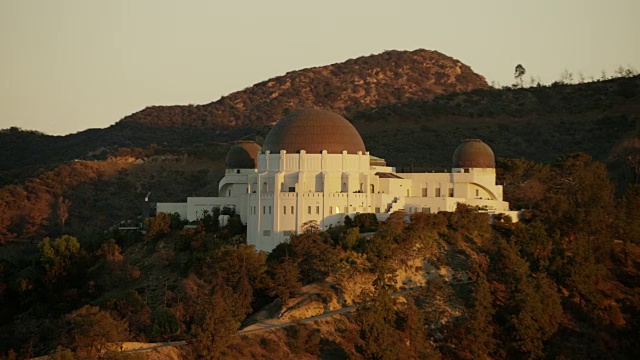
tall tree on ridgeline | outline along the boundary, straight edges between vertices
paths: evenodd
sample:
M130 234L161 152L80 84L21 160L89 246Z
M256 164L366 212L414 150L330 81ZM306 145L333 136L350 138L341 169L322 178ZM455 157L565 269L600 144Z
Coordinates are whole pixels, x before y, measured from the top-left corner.
M525 68L520 64L518 64L515 68L514 77L516 81L516 83L518 83L520 87L523 87L523 79L526 72Z

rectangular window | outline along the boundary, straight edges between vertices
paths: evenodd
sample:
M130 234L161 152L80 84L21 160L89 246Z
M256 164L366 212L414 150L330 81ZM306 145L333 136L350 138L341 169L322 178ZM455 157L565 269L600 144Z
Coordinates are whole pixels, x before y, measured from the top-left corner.
M269 230L264 230L263 232L263 236L271 236L271 231Z
M295 214L294 210L294 206L291 206L291 213L292 215Z
M427 187L423 187L422 190L422 197L427 197L428 195L428 189Z
M449 197L454 197L454 190L453 188L449 188Z
M263 206L263 215L266 214L266 206Z
M320 207L318 206L316 206L316 214L318 214L319 216L320 212Z
M311 212L311 206L308 206L308 213L310 216Z
M289 187L289 192L295 192L295 187Z
M436 197L440 197L441 195L441 190L440 188L436 188L435 191L435 195Z
M479 197L479 189L477 189L475 190L476 196L477 197Z
M464 169L464 173L469 173L470 171L470 169L466 168Z
M332 215L333 213L333 207L330 206L329 209L329 214Z
M270 215L271 213L271 206L268 207L269 213Z
M375 207L375 213L380 213L380 207Z
M287 213L287 208L285 205L283 208L283 214L286 215Z

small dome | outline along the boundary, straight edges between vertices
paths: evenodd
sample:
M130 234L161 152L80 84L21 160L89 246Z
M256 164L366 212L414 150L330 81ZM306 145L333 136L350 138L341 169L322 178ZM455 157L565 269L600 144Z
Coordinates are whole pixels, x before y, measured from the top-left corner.
M260 149L260 145L252 141L239 141L228 151L226 158L226 168L235 169L252 169L257 168L257 159Z
M491 148L481 140L477 139L466 139L458 146L453 155L453 168L495 168L495 159L494 154Z
M345 150L353 155L359 151L366 152L364 143L358 132L350 122L338 114L326 110L312 109L305 109L292 112L273 127L265 139L262 151L270 151L277 154L282 150L292 153L297 153L304 149L307 153L320 153L324 150L332 154L339 154Z

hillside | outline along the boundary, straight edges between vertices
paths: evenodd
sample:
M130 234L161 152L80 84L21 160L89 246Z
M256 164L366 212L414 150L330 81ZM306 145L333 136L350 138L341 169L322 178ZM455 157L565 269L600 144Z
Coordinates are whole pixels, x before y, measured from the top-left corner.
M485 89L439 96L429 101L417 100L375 108L351 114L350 118L363 137L368 150L398 167L414 165L418 170L440 169L449 167L453 152L463 138L480 138L491 146L498 158L521 158L548 163L563 155L573 152L585 152L600 161L612 163L624 148L624 142L640 135L640 76L581 84L523 88Z
M635 244L614 244L607 230L613 218L602 218L590 198L585 201L574 196L582 190L567 188L548 193L539 203L546 203L558 196L587 216L567 217L571 211L540 213L533 222L497 221L490 226L488 216L461 206L453 213L413 214L408 225L402 212L394 213L384 224L366 224L366 214L348 227L338 227L326 232L310 227L267 255L241 243L233 229L212 227L205 220L195 229L181 230L180 224L167 224L154 234L111 233L96 250L67 236L30 246L28 253L16 243L6 244L0 258L5 273L0 273L0 330L0 356L17 352L26 357L54 353L57 358L92 358L122 342L157 342L188 340L188 345L171 350L171 358L270 359L365 359L590 358L634 359L638 354L637 344L640 284L640 248ZM302 319L353 305L355 311L309 324L238 336L237 331ZM596 192L608 188L607 180L593 184L591 179L578 175L578 189L590 184ZM153 352L124 358L162 359L164 355ZM603 206L610 208L614 204L603 197ZM414 290L393 296L403 288Z
M360 57L337 64L294 71L231 94L209 104L199 105L152 106L126 117L114 125L104 129L92 129L65 136L52 136L30 131L20 131L14 128L0 131L0 180L5 179L1 184L10 182L13 177L20 176L16 169L25 169L27 176L37 171L37 167L77 158L85 159L104 158L106 154L113 154L118 147L146 147L152 144L180 147L196 143L234 140L251 134L265 125L274 123L290 110L298 108L325 108L343 114L415 99L430 99L439 94L489 88L484 78L459 61L435 51L418 50L414 51L388 51L381 54Z
M292 109L303 108L323 108L342 114L382 106L414 99L430 99L440 94L488 88L486 80L459 61L435 51L416 50L412 51L387 51L381 54L360 57L342 63L290 72L285 75L264 81L244 90L233 93L209 104L192 106L152 106L122 119L121 123L136 122L162 127L194 126L199 127L215 126L221 128L234 127L255 127L259 125L272 124Z

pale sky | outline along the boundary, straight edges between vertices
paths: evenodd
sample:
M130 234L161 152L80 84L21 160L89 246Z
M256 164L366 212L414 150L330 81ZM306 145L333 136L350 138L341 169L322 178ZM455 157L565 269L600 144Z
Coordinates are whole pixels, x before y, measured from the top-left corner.
M522 64L527 70L526 77L538 76L547 84L559 79L563 69L599 78L603 69L610 75L620 66L640 68L640 0L488 0L392 1L328 0L316 1L292 0L244 1L182 0L0 0L0 129L13 126L58 135L109 125L149 105L204 104L272 77L303 68L326 65L391 49L410 50L421 48L440 51L461 61L486 78L489 83L512 84L515 65Z

